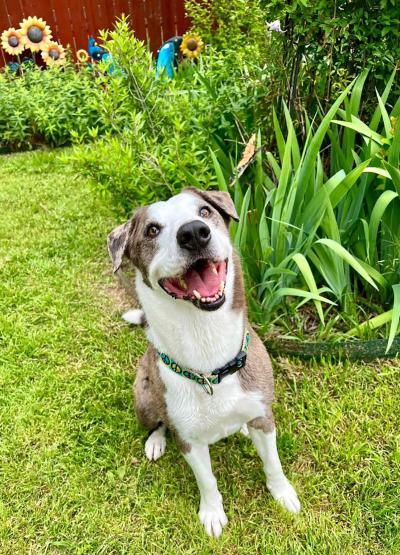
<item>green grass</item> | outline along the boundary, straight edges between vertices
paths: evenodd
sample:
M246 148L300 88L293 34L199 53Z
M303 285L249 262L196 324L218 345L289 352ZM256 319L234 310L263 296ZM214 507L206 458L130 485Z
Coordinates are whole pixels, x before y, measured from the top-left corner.
M143 452L144 433L134 417L131 393L136 361L145 348L142 332L129 330L119 318L124 301L111 274L105 246L106 234L119 220L102 201L95 200L84 182L75 179L58 163L56 154L33 153L0 158L0 555L39 554L256 554L382 554L399 552L400 410L397 363L382 362L371 365L296 364L285 360L276 361L277 401L275 409L282 462L304 505L300 517L286 515L273 501L265 487L261 464L249 439L236 435L211 447L213 464L230 522L220 540L208 539L197 519L198 492L190 470L170 440L165 457L153 465L145 460Z

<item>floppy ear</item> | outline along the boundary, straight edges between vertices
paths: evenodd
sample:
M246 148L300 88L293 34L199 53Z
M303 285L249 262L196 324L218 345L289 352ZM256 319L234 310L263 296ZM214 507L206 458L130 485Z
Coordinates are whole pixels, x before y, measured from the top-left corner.
M208 190L201 190L193 187L189 187L184 190L184 192L190 192L195 194L203 199L221 213L224 218L230 218L236 221L240 221L234 204L229 193L225 192Z
M119 226L112 231L108 236L107 244L109 253L112 261L114 274L120 269L122 262L123 257L126 251L129 236L132 225L132 220L130 220L125 223Z

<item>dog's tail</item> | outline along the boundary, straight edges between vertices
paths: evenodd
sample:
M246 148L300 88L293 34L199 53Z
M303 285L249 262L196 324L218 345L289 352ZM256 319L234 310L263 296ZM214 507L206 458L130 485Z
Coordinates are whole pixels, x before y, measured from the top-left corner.
M127 322L134 325L138 325L143 326L146 324L146 320L144 312L142 309L131 309L122 314L122 318Z

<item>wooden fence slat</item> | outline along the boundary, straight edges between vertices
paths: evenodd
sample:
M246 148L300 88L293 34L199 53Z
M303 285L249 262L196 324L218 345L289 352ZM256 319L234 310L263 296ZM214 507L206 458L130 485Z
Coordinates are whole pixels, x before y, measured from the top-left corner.
M177 34L183 34L188 27L188 23L184 11L184 0L70 0L66 2L62 0L0 0L0 34L10 26L18 28L22 19L31 16L42 17L52 29L54 39L60 41L65 47L68 43L74 51L81 48L87 48L88 35L98 38L99 30L113 27L116 18L124 14L128 16L130 24L139 40L148 41L153 52L157 51L163 41L168 39ZM2 51L0 61L8 61L12 58Z

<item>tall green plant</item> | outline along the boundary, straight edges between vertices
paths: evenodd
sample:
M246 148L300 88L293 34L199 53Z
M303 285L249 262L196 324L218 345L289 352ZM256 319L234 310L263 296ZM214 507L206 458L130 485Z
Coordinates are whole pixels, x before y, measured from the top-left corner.
M315 129L309 123L307 138L303 147L299 144L289 111L284 104L285 130L273 116L278 156L269 151L258 155L249 185L236 179L231 191L242 220L234 229L234 241L242 255L251 289L250 299L254 317L260 325L268 326L286 311L292 312L294 299L298 298L297 307L310 302L315 306L315 319L320 319L320 332L322 336L334 323L353 327L352 322L361 324L365 314L384 312L387 303L394 303L394 308L386 322L392 321L391 338L397 329L399 296L397 287L399 267L398 256L393 250L400 240L399 225L390 230L384 219L393 217L389 210L399 203L398 158L399 154L397 106L388 114L384 105L390 91L391 80L378 101L377 109L369 127L354 115L358 108L365 77L364 73L353 85L344 90ZM227 189L225 161L214 159L219 188ZM329 325L325 327L328 314Z

